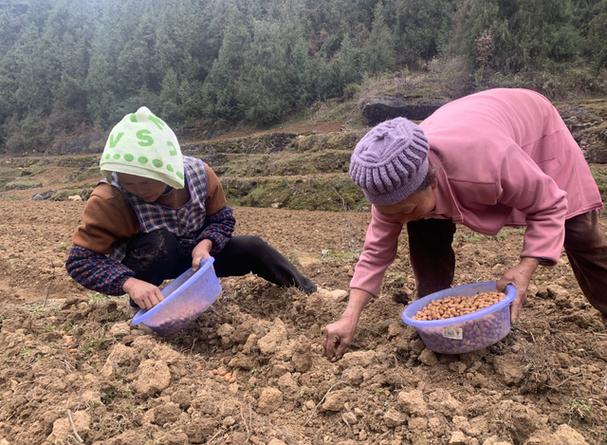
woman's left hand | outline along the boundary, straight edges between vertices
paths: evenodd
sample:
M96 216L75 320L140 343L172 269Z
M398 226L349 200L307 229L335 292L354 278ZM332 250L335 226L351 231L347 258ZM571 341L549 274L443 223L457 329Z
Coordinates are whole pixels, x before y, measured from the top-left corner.
M210 252L212 248L212 241L208 239L204 239L198 243L192 252L192 269L196 271L199 267L201 262L206 259L210 257Z
M517 266L514 267L505 272L501 279L497 281L497 290L504 292L507 285L511 283L515 286L517 294L515 299L511 307L511 320L514 322L518 317L523 305L526 300L527 290L531 277L538 266L539 262L537 258L527 257L523 257Z

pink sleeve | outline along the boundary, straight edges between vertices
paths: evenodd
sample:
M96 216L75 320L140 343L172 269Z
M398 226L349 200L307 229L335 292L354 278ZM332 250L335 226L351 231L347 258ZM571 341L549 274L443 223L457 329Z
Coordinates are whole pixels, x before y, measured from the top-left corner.
M558 262L564 242L564 225L567 208L566 192L560 189L551 177L544 173L532 159L524 152L518 148L508 151L502 162L500 184L502 189L499 203L518 209L527 215L527 224L521 257L534 257L540 259L541 263L553 265Z
M358 288L377 296L386 270L393 261L396 255L399 235L403 228L403 224L399 222L393 221L382 215L373 206L371 211L372 217L367 230L362 254L360 256L355 268L354 274L350 284L350 288Z

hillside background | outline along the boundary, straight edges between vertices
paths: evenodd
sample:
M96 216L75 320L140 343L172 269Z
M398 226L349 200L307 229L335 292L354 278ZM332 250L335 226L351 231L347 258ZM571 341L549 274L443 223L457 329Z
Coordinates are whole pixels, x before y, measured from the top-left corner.
M428 73L435 81L415 84L415 94L452 98L490 86L528 86L557 99L605 94L607 87L607 0L249 0L245 2L218 0L27 0L1 0L0 5L0 151L12 154L99 151L109 127L123 115L145 104L187 138L207 139L241 126L266 127L290 119L331 100L338 102L361 101L364 95L404 84L384 80Z

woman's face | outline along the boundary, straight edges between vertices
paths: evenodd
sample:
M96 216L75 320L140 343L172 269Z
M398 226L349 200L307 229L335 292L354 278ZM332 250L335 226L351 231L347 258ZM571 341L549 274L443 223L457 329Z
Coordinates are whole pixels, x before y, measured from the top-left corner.
M134 175L123 173L117 173L118 179L120 183L125 190L135 195L149 203L155 202L159 198L166 188L166 184L160 181Z
M388 205L375 205L376 209L383 215L399 221L404 224L411 221L422 219L430 215L436 206L436 197L435 193L436 185L436 180L434 179L429 186L422 190L416 192L405 199L397 203Z

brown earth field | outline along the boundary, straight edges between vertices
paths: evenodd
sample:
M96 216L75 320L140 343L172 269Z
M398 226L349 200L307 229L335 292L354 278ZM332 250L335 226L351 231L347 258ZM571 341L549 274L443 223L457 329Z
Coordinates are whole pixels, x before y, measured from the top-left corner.
M402 308L392 297L415 289L406 249L406 233L402 237L398 259L389 270L380 296L365 309L351 353L333 364L322 356L323 326L337 318L345 306L348 284L369 218L367 213L332 212L237 208L237 234L259 234L295 262L323 289L309 296L292 289L277 288L254 276L223 279L223 294L215 304L187 329L166 339L129 327L130 317L125 297L109 297L82 289L67 276L63 264L84 205L80 202L31 201L32 191L0 196L0 445L53 444L141 445L148 444L342 444L446 444L457 445L554 444L558 445L607 444L607 335L596 310L585 301L564 256L557 266L537 270L523 314L505 339L485 350L459 355L439 355L426 350L416 332L399 321ZM523 239L520 230L505 230L495 237L486 237L460 227L456 233L457 283L496 279L504 269L516 262Z

